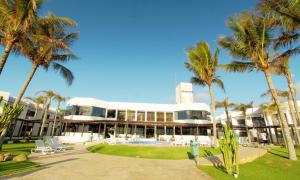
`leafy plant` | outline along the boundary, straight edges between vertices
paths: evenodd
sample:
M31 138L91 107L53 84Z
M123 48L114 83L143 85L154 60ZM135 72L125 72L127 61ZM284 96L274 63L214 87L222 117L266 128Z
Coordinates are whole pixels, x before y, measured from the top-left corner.
M222 129L223 129L224 134L224 138L223 139L219 139L220 150L222 154L224 165L225 168L228 174L231 175L234 173L237 174L239 174L238 160L238 154L239 144L235 135L229 128L227 125L224 125Z

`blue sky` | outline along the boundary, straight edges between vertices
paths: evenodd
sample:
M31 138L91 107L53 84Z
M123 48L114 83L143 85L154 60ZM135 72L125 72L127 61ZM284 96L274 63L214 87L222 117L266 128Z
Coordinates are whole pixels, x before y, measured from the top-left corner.
M46 72L41 68L32 81L25 95L28 96L33 95L36 91L51 89L69 97L79 96L100 98L105 100L137 102L170 103L175 102L175 85L181 81L188 82L192 74L185 69L184 64L186 57L185 50L191 47L199 41L204 40L209 42L214 51L216 47L216 39L221 35L230 33L226 26L226 19L236 13L249 9L253 9L257 1L253 0L232 0L228 1L222 0L201 1L197 0L100 0L81 1L66 0L62 1L56 0L48 0L44 5L42 13L52 12L56 15L70 17L78 22L78 28L73 30L81 32L79 39L74 45L74 51L81 59L67 64L76 77L72 87L67 87L63 79L54 72ZM241 74L230 74L219 71L225 85L227 95L233 102L248 102L252 100L257 104L267 100L259 97L267 88L264 77L261 73ZM24 58L11 55L0 78L0 89L10 91L13 95L17 95L31 68L31 63ZM210 99L206 88L194 87L195 99L202 102L206 102ZM299 73L300 62L295 59L292 63L292 68L295 78L295 82L299 82L300 71ZM278 88L285 89L286 85L284 79L274 76L274 81ZM232 59L222 50L219 57L222 64L228 62ZM220 100L224 98L223 92L215 88L216 99ZM0 47L1 53L4 49Z

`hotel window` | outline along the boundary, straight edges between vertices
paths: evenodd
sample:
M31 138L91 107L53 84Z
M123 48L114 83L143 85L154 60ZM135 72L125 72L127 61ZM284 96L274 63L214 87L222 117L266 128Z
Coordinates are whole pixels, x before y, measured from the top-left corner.
M115 118L116 116L116 110L107 110L107 118Z
M75 116L76 115L90 116L91 115L92 107L89 107L85 106L87 107L83 106L76 106Z
M128 110L127 113L127 121L135 121L135 111L132 111Z
M72 106L67 106L65 113L65 116L72 115L74 114L74 107Z
M260 117L252 117L252 120L253 126L258 127L266 126L266 124L264 118Z
M155 121L155 113L153 112L147 112L147 121Z
M164 122L164 112L157 112L156 116L157 120L157 121Z
M198 111L189 110L185 111L179 111L175 112L175 116L177 120L184 120L195 119L199 120L199 119L203 120L207 120L207 112L203 111Z
M164 127L157 127L157 135L164 135Z
M173 121L173 113L171 112L167 112L166 115L166 121Z
M26 118L30 117L34 117L35 113L35 111L29 110L28 110L26 114Z
M138 111L137 114L137 121L145 121L145 112L143 111Z
M246 119L238 119L237 122L238 125L241 126L245 126L246 125L245 120Z
M101 117L105 117L106 111L106 109L104 108L96 107L92 107L92 111L91 116Z
M121 121L125 121L125 116L126 112L124 111L118 111L118 113L117 120Z

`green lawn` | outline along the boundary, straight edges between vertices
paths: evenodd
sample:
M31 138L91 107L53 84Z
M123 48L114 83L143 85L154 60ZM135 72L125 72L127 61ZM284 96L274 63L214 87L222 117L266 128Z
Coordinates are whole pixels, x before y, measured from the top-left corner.
M300 160L294 162L287 159L288 155L286 149L280 148L274 148L262 157L252 162L244 164L240 166L240 172L239 179L268 179L272 180L277 179L299 179L300 171ZM226 174L222 168L219 168L207 166L200 166L199 168L215 179L236 179L231 177ZM300 158L300 150L297 151L298 158Z
M97 145L95 146L89 147L88 150L92 152L97 153L112 155L123 156L140 158L159 159L188 159L190 156L190 148L188 147L171 147L147 146L143 146L121 145ZM220 153L218 149L216 149L205 147L201 147L199 152L201 156L204 156L208 154L218 154Z
M19 172L30 170L35 168L39 167L39 165L30 161L17 162L13 161L9 161L5 162L0 162L0 176L6 175ZM34 143L19 143L15 144L4 144L3 147L3 151L1 152L0 153L9 152L13 154L13 155L17 155L22 153L28 155L30 154L30 150L35 147Z

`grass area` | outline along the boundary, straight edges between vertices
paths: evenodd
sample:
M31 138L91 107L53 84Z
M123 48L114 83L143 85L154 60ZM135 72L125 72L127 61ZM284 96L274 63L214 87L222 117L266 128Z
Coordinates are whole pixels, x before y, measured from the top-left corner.
M190 147L168 147L162 146L164 147L158 146L143 146L121 145L104 145L103 144L94 146L88 148L89 151L96 153L112 155L120 156L135 157L139 158L160 159L187 159L191 157L190 151ZM202 156L213 154L218 154L220 153L218 149L209 148L207 147L202 147L198 149L201 157Z
M17 162L13 161L8 161L6 162L0 162L0 176L6 175L14 173L21 172L37 168L39 165L30 161ZM4 144L3 147L3 151L0 152L1 154L6 152L10 152L13 155L24 154L28 155L30 154L30 150L35 147L34 143L17 143L15 144Z
M267 179L295 179L299 179L300 171L300 160L296 161L292 161L288 160L288 154L286 149L277 147L271 150L264 156L252 162L240 165L240 172L239 179ZM229 179L236 179L227 175L224 169L215 167L205 166L200 166L199 168L215 179L220 179L224 180ZM300 158L300 150L297 151L298 158Z

